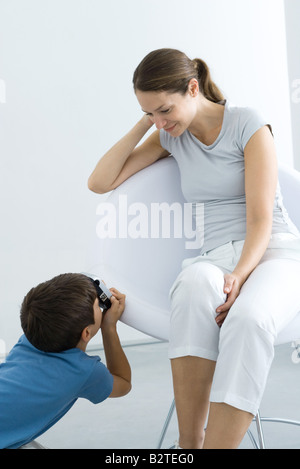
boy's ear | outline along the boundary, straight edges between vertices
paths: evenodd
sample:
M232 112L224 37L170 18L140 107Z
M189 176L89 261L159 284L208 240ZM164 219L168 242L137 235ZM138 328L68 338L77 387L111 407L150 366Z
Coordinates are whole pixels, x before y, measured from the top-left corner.
M91 338L91 334L89 326L88 326L84 328L81 334L81 339L84 341L82 342L88 343Z

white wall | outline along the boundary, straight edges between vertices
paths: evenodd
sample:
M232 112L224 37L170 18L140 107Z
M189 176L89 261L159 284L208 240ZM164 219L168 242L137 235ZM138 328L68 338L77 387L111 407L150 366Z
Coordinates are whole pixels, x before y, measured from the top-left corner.
M300 30L299 26L300 16L300 4L299 0L285 0L286 33L287 37L288 64L289 76L289 80L291 103L292 129L293 135L294 163L294 167L298 170L300 170L300 134L299 130L300 126L300 52Z
M98 158L141 117L141 112L132 90L132 73L139 62L150 50L162 47L180 48L192 57L202 57L209 63L214 78L231 101L259 108L273 124L280 160L292 165L292 149L283 0L191 0L187 3L180 0L117 0L110 2L101 0L0 0L0 74L2 94L0 101L0 184L1 198L0 263L0 342L9 349L20 336L19 307L25 294L32 286L61 272L88 270L88 242L96 226L95 210L100 197L88 191L86 181ZM124 340L134 337L125 327L121 333Z

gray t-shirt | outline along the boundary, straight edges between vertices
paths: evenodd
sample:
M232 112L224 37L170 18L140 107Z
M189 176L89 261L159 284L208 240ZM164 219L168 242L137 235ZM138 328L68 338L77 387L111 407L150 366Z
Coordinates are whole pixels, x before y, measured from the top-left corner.
M246 239L246 208L244 170L244 149L251 136L264 125L268 125L261 115L252 108L234 106L226 101L222 127L221 131L214 143L208 146L204 144L187 130L178 137L173 137L163 130L160 131L161 146L171 153L177 162L180 170L182 191L186 200L193 203L193 215L197 219L197 204L204 207L204 220L202 216L204 235L204 241L200 253L206 252L228 242ZM278 183L274 204L272 234L279 233L298 233L290 219L283 205L280 188Z

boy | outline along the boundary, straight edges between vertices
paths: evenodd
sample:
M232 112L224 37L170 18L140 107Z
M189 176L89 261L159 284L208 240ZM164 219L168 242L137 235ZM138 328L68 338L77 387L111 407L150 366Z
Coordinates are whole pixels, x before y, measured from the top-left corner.
M24 299L21 308L21 323L24 334L8 355L6 360L0 367L0 448L35 447L31 442L61 419L73 405L79 397L85 398L96 404L110 397L121 397L131 390L131 372L129 364L120 344L116 328L116 324L124 310L125 304L125 296L112 287L111 307L104 313L100 307L96 285L93 280L82 274L71 274L60 275L31 289ZM85 352L88 343L101 328L107 367L101 363L100 358L88 356Z

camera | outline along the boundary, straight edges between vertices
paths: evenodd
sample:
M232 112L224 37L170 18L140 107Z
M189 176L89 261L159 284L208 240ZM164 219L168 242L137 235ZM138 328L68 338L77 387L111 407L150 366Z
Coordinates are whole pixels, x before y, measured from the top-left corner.
M111 307L111 303L110 299L112 295L112 294L106 286L102 280L91 274L85 273L82 274L85 275L90 279L94 286L96 290L99 302L99 305L102 310L103 308L103 313Z
M93 280L94 279L91 279L93 282L96 289L99 301L99 306L103 309L103 313L104 312L111 307L111 303L110 298L112 294L101 280L97 279Z

